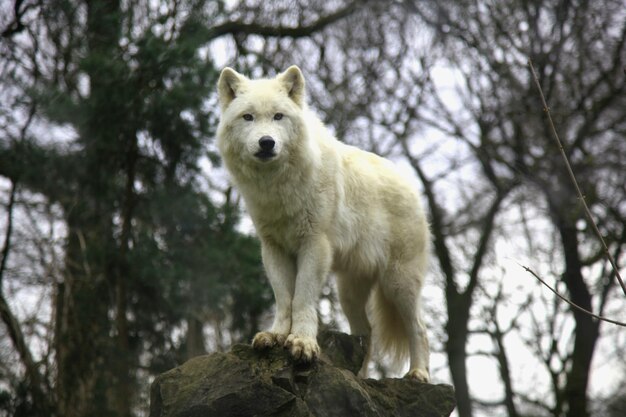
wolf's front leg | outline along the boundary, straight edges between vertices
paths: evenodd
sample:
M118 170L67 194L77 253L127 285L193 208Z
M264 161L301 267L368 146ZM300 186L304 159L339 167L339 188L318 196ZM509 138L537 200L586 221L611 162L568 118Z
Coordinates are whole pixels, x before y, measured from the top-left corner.
M262 242L262 258L267 275L273 290L276 303L276 311L273 324L269 331L256 333L252 343L254 348L259 349L263 349L272 347L278 344L283 345L291 331L292 323L292 300L294 291L296 276L296 261L282 250L267 242Z
M332 260L331 248L328 239L322 235L316 235L307 239L302 245L298 253L296 281L292 307L292 322L291 333L288 337L285 346L289 349L292 356L297 360L308 362L316 358L320 350L316 339L318 326L317 317L317 305L322 286L328 276Z

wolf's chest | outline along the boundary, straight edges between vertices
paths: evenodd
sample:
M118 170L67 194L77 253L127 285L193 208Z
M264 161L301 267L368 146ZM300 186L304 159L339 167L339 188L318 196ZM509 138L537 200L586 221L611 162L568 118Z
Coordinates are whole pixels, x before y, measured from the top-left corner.
M312 231L311 219L306 212L292 213L288 213L278 210L269 215L253 216L253 220L258 234L260 238L271 242L287 251L295 254L306 236L310 235Z
M314 228L315 202L301 193L281 194L258 196L253 200L247 201L248 208L258 234L261 239L268 240L290 252L297 252L303 238L311 234Z

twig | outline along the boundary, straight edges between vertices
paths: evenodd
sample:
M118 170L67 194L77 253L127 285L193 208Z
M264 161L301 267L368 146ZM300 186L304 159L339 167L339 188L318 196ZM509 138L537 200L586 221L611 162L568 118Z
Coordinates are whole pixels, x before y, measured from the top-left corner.
M621 322L597 315L576 304L559 293L541 278L532 270L530 268L518 263L518 265L534 276L538 280L558 297L573 307L584 313L585 313L599 320L605 321L613 324L621 326L626 327L626 323Z
M531 60L529 58L528 64L532 73L534 80L539 92L549 123L554 139L559 149L571 180L574 185L579 198L583 206L587 217L595 233L599 239L603 247L605 254L614 270L619 283L625 295L626 295L626 286L623 281L615 261L606 244L601 233L598 228L586 203L585 198L581 191L570 164L561 141L559 137L552 119L549 107L548 106L542 89L536 72Z

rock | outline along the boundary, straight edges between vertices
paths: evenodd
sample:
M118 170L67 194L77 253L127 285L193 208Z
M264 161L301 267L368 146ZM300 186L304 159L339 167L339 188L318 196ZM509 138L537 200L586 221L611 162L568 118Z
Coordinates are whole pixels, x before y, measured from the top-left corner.
M151 388L150 417L253 417L344 417L349 416L440 417L449 416L455 405L453 388L447 385L431 385L405 379L362 379L355 376L361 365L366 350L363 339L336 332L322 332L318 338L323 354L317 362L307 365L294 363L286 350L277 347L264 352L257 352L247 345L234 345L229 353L219 353L193 358L184 364L157 377Z

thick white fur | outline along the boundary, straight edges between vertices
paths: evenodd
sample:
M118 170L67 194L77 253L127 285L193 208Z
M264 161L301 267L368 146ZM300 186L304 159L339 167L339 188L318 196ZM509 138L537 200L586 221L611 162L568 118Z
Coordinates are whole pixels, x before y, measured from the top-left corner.
M221 118L218 128L218 147L232 179L243 197L262 244L263 262L275 295L277 309L272 329L255 335L253 346L259 349L283 343L297 360L312 361L319 353L316 337L318 327L316 308L323 283L332 269L337 276L340 301L353 333L375 339L376 345L389 349L397 358L409 353L411 366L407 376L428 382L429 347L418 306L427 261L429 237L428 225L416 191L385 159L337 141L314 114L306 108L303 74L293 66L273 79L251 80L229 68L222 71L218 84ZM275 140L274 157L259 159L259 139L268 136ZM368 364L366 359L360 374L366 377ZM253 120L244 120L244 114L252 116ZM276 120L276 113L284 116Z

